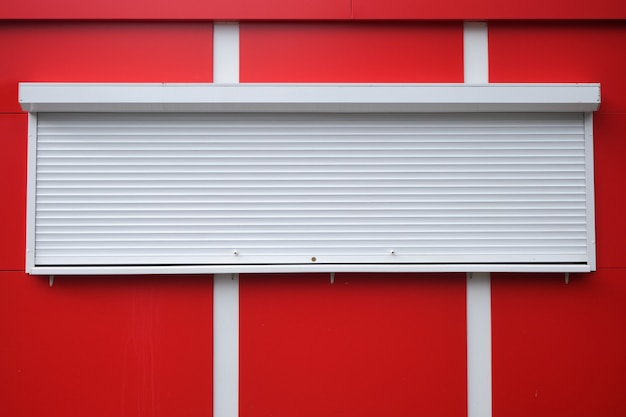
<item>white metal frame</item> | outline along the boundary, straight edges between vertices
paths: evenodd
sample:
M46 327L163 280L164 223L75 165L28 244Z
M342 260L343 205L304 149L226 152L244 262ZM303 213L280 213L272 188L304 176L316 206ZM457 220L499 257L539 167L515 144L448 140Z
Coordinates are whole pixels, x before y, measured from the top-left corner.
M594 198L595 194L594 177L593 124L593 113L587 112L585 115L585 121L584 125L585 131L585 155L586 187L587 197L586 201L587 205L587 233L588 239L587 246L588 252L587 257L590 270L595 272L596 268L596 251L595 228L595 209Z
M36 180L36 156L37 134L37 113L28 113L28 130L27 151L28 155L27 168L27 200L26 223L26 255L25 259L26 267L26 272L34 273L35 265L35 234Z

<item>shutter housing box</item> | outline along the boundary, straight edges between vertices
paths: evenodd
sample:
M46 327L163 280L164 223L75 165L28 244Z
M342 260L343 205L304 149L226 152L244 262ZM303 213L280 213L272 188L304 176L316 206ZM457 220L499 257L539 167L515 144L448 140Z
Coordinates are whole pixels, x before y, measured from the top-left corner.
M30 113L27 248L27 272L45 274L300 272L311 271L587 271L595 269L592 115L599 104L599 85L582 84L433 84L324 84L320 85L264 84L73 84L21 83L20 103Z

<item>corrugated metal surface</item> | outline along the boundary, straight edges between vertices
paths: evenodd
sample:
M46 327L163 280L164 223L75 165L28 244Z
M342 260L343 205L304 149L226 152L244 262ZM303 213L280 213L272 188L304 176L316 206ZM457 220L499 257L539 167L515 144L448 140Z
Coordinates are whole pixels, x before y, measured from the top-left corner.
M582 114L427 114L417 115L283 114L259 115L237 114L50 114L39 114L37 156L35 265L237 264L370 263L570 263L587 261L584 119Z

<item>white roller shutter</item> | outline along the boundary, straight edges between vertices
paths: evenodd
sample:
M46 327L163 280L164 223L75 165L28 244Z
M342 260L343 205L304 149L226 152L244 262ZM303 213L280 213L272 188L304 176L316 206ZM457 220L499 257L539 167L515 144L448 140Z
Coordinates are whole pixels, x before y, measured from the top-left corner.
M298 270L298 266L343 270L363 270L384 265L418 271L437 264L443 270L467 270L467 265L483 265L495 271L500 264L568 270L567 265L589 269L593 261L590 192L589 126L584 113L311 113L38 113L36 120L36 141L34 205L34 267L48 270L91 267L137 267L174 268L178 266L239 269L255 265L264 270Z

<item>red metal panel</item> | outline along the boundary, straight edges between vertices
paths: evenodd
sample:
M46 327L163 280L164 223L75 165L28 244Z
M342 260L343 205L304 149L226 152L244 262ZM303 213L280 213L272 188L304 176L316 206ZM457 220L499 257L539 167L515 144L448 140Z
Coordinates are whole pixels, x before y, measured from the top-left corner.
M211 276L181 277L57 277L51 289L47 277L31 277L19 272L0 272L0 331L1 339L0 371L1 415L15 417L52 416L210 416L212 412L212 281Z
M494 22L489 25L490 82L602 82L602 100L600 112L626 112L626 79L623 75L626 68L626 55L623 51L626 40L626 22L566 23L502 23Z
M49 288L47 278L28 277L22 272L0 272L0 393L0 415L14 416L143 415L212 415L212 279L208 277L56 277L54 288ZM85 23L5 22L0 27L0 112L21 112L17 100L18 81L210 82L212 78L212 25L201 23ZM0 113L0 160L3 202L0 247L0 271L24 269L24 237L27 115Z
M0 112L16 112L20 110L17 100L17 82L37 81L66 82L212 82L212 25L208 23L124 23L116 22L94 23L14 23L0 23Z
M489 30L490 66L490 81L495 82L601 82L602 101L599 112L595 114L594 136L595 150L598 267L626 267L626 258L623 254L623 249L626 245L626 222L623 215L623 208L626 204L626 194L620 191L626 181L626 165L622 163L622 157L626 152L626 143L623 139L623 133L626 129L626 60L623 50L626 43L626 23L517 24L491 23Z
M353 18L358 19L444 19L477 20L512 19L620 19L626 18L626 5L623 1L609 0L598 0L592 4L585 0L528 0L521 2L513 2L493 0L477 0L469 1L463 0L439 1L391 0L384 1L376 0L353 0Z
M88 2L76 0L35 0L28 2L14 0L5 2L0 9L0 19L208 19L225 20L296 19L300 20L323 19L372 19L376 20L393 19L437 19L441 20L494 19L618 19L626 17L626 9L624 3L618 0L599 0L591 4L583 0L528 0L524 2L509 2L490 0L454 0L431 2L408 0L320 0L312 1L268 0L264 1L248 0L215 1L197 0L183 0L176 2L160 0L126 2L119 0L103 2Z
M282 0L230 0L226 1L182 0L174 2L167 0L155 0L133 1L113 0L102 2L87 2L79 0L57 0L53 2L46 0L35 0L28 4L15 0L5 2L0 10L0 19L121 19L204 19L227 20L252 19L349 19L351 15L351 0L326 0L304 1Z
M243 275L240 280L240 412L247 416L389 415L404 416L425 415L454 416L466 414L466 360L465 277L461 275L337 274L335 284L331 285L328 274L264 276ZM245 82L463 82L462 27L460 22L435 24L343 23L244 23L240 25L240 79Z
M0 188L2 195L2 204L0 208L0 270L24 270L25 254L26 170L27 126L27 116L23 114L0 114Z
M567 285L564 281L564 275L508 275L494 274L492 280L493 370L493 417L513 417L532 416L543 417L564 416L581 417L593 415L615 417L626 416L624 392L626 385L626 334L624 330L626 319L626 270L603 270L593 274L571 276Z
M457 22L432 24L428 23L314 23L241 23L240 28L241 47L240 52L240 77L242 82L463 82L462 24Z
M319 416L323 415L374 416L390 415L397 416L461 416L467 413L466 371L465 276L461 274L353 274L337 273L332 285L328 274L268 276L242 275L240 279L240 414L247 416Z
M626 415L626 404L623 400L626 383L626 334L623 330L626 323L626 262L624 255L626 224L623 213L626 198L621 190L626 179L626 165L622 162L626 149L623 133L626 129L626 81L623 76L626 69L626 57L622 51L626 40L626 23L489 23L490 77L491 82L601 82L602 104L594 119L597 250L599 271L593 274L573 275L566 286L564 275L517 275L495 274L492 281L492 292L494 417L569 415L574 416L601 415L616 417Z

